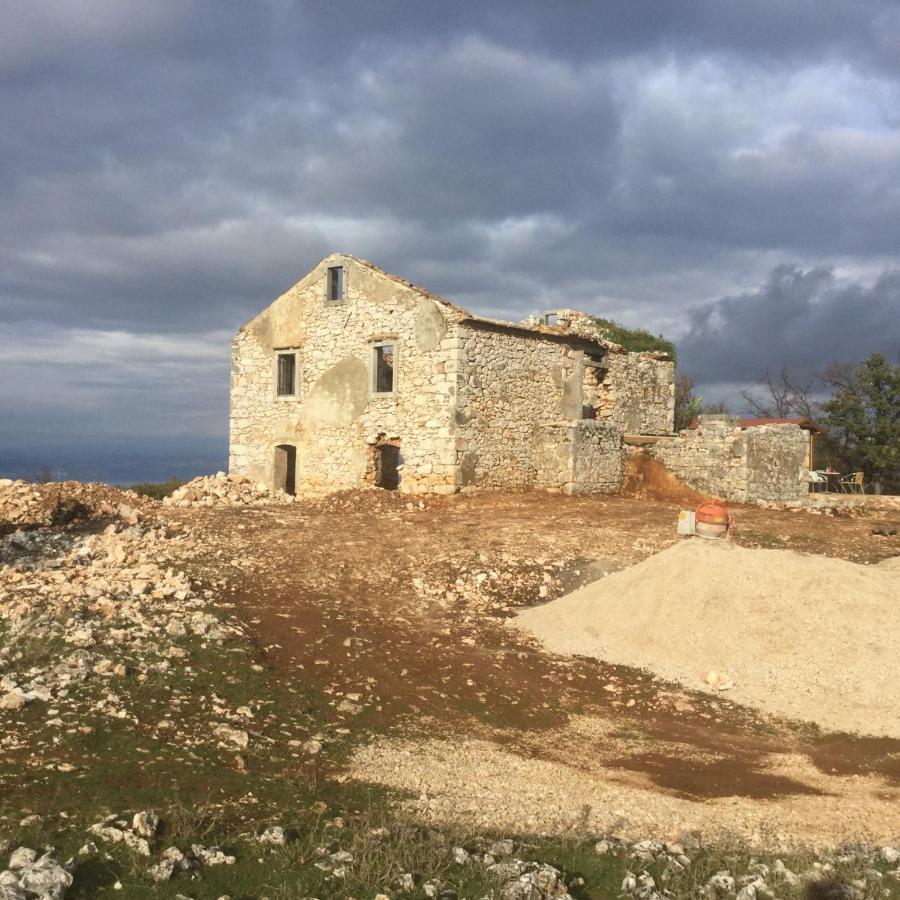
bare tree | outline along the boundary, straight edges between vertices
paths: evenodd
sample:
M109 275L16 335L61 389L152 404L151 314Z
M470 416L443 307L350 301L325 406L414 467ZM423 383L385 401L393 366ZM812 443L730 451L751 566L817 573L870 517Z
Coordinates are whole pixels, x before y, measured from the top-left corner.
M786 364L776 376L768 369L761 375L759 381L763 389L762 395L749 390L742 391L746 412L760 418L784 418L794 416L812 419L819 406L812 396L816 383L816 378L803 379L793 374Z

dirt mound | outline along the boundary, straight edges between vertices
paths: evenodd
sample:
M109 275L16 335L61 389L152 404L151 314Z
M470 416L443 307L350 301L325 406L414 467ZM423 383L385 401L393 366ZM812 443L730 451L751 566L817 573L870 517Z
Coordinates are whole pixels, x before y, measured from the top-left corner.
M20 529L63 526L73 523L82 523L113 516L135 520L139 511L152 507L153 502L132 492L101 483L85 483L70 481L39 484L5 479L0 481L0 535Z
M700 690L728 689L728 697L774 714L809 720L829 729L900 737L900 658L895 651L900 633L900 597L896 559L870 566L789 551L751 549L690 539L555 601L520 614L514 623L540 638L550 650L645 668L660 676Z
M659 461L641 452L637 452L629 456L626 462L624 483L621 492L623 496L677 502L696 506L708 497L694 490L681 482Z
M374 487L370 489L352 489L335 492L316 498L307 500L317 511L325 513L380 513L416 509L422 510L435 505L435 498L412 497L398 492Z

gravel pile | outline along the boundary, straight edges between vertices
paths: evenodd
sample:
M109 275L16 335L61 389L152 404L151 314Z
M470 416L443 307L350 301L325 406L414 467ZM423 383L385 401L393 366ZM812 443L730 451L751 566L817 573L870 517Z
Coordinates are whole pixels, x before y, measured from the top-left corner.
M220 472L213 476L199 476L176 490L162 501L164 505L183 508L192 507L240 506L261 506L276 503L294 503L295 497L280 491L273 492L240 474Z
M630 567L547 604L521 613L514 622L540 639L552 651L640 667L694 689L715 692L729 690L728 697L774 714L811 721L828 729L900 737L900 656L895 652L900 631L900 593L896 558L871 566L790 551L753 549L689 539Z

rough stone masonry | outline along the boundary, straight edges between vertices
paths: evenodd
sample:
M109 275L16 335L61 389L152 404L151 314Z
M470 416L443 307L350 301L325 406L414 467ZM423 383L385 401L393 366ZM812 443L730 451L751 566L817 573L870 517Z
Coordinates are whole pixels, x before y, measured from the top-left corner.
M622 483L624 431L670 435L674 412L674 362L663 353L631 353L601 338L588 316L568 310L554 311L555 322L508 323L479 318L356 257L337 253L321 261L310 273L239 330L233 343L229 469L271 489L302 493L333 491L375 484L409 493L446 494L483 488L541 488L573 493L617 490Z
M809 434L795 424L777 424L742 427L736 417L725 415L701 415L696 427L645 445L644 450L659 460L680 480L705 493L740 503L759 501L798 505L808 497Z

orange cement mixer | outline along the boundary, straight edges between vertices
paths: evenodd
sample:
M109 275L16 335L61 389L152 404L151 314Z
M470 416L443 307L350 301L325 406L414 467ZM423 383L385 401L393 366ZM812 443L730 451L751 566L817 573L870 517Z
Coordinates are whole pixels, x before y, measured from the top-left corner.
M695 533L701 537L710 538L722 538L728 534L731 523L731 519L726 504L716 500L708 500L698 506L695 513Z

